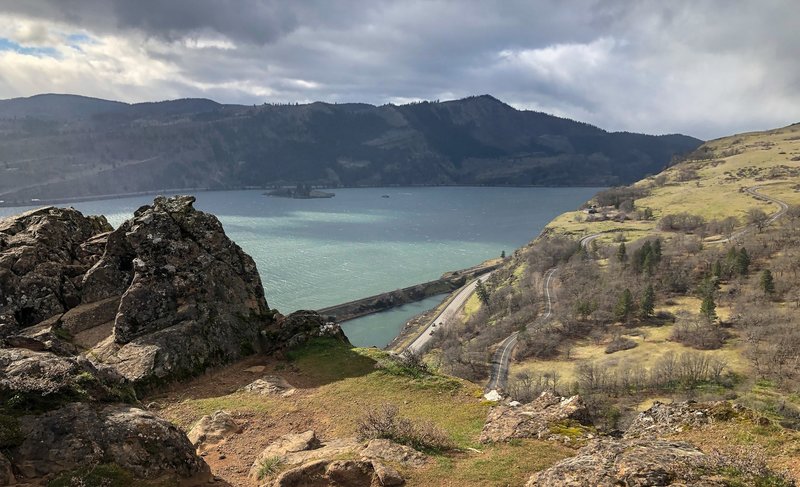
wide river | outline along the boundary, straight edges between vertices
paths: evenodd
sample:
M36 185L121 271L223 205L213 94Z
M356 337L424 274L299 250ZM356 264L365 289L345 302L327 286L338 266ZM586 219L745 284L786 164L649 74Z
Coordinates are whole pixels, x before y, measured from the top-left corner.
M513 250L533 239L554 216L578 206L597 192L599 188L510 188L426 187L422 188L385 188L337 189L335 198L300 200L263 196L260 190L197 192L195 207L219 216L228 235L255 259L261 275L269 305L285 313L300 309L317 309L435 279L444 272L468 267ZM346 322L343 329L354 344L384 346L395 336L410 317L436 305L442 298L432 298L399 309ZM140 206L152 202L152 196L70 203L85 214L104 214L115 228ZM0 208L0 217L21 212L30 207Z

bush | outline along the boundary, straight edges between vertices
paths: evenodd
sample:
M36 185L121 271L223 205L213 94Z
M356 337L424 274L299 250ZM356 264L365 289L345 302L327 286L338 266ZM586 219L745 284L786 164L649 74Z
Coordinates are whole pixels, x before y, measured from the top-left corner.
M282 463L281 457L276 456L263 459L260 463L257 473L257 480L263 480L270 477L276 474Z
M705 226L705 221L703 217L686 213L681 213L677 214L666 215L659 220L658 227L664 231L672 231L691 232Z
M612 340L606 348L605 351L606 354L610 354L619 351L631 349L636 347L637 343L634 341L625 337L617 336Z
M379 438L392 440L398 443L410 446L416 449L437 452L454 449L454 443L446 432L434 424L428 421L415 423L410 419L398 416L399 411L398 407L392 404L386 404L381 407L367 412L366 416L357 423L357 435L360 440L366 440Z

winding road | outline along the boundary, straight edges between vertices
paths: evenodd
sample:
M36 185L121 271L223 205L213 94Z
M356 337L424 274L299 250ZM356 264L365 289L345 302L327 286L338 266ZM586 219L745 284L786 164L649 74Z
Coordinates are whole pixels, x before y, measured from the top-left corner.
M789 208L789 206L786 202L759 192L758 191L763 186L754 186L743 189L745 192L757 199L768 201L779 206L779 210L771 215L769 217L765 222L764 226L768 226L784 215L785 215ZM752 231L755 227L754 225L748 225L743 228L733 233L730 237L726 238L718 239L706 242L712 244L727 243L736 240L747 233Z
M450 302L432 321L422 332L402 353L421 353L433 337L434 331L438 328L448 326L456 317L458 312L464 305L473 293L479 281L484 282L489 278L494 271L492 271L480 276L463 287Z
M506 387L509 369L509 364L512 352L516 345L518 340L519 331L512 334L501 342L493 356L491 363L491 369L490 378L486 388L487 391L497 391L502 390ZM553 277L559 268L551 268L545 274L544 291L546 307L545 313L541 316L541 320L548 320L552 315L552 289Z

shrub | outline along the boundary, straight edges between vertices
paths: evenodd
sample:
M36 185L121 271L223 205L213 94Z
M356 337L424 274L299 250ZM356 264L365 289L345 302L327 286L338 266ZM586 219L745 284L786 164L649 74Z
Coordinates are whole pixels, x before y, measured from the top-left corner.
M270 477L276 474L282 463L282 459L277 456L269 457L264 459L259 463L259 467L257 473L257 480L263 480Z
M631 349L636 347L637 343L630 339L621 336L617 336L612 340L606 348L605 351L606 354L610 354L619 351Z
M416 449L437 452L452 449L454 445L452 440L446 432L434 424L428 421L416 423L407 418L400 417L398 407L392 404L386 404L381 407L368 412L357 424L357 435L360 440L364 440L380 438L392 440L398 443L410 446Z

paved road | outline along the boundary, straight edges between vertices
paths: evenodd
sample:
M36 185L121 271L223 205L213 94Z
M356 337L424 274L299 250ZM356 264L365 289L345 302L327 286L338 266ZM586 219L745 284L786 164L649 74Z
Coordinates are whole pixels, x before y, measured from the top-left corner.
M590 244L590 243L596 239L601 236L601 233L597 233L582 238L580 241L580 244L582 248L587 248Z
M768 196L757 191L762 188L759 186L754 186L745 189L744 191L757 199L766 200L779 206L779 210L771 215L766 222L765 226L771 224L781 217L787 212L789 207L787 203L774 197ZM735 232L729 238L718 239L706 242L706 243L715 244L726 243L736 240L747 233L753 231L755 227L753 225L749 225Z
M479 277L463 287L447 306L439 313L431 323L403 352L419 353L422 352L433 337L433 331L439 328L450 325L452 321L456 318L458 312L464 305L473 293L479 280L485 282L491 275L495 271L491 271Z
M490 378L486 388L487 391L496 391L505 389L507 382L510 358L518 340L519 331L514 333L502 341L492 358ZM553 267L545 273L544 291L546 308L544 313L540 319L547 320L552 316L552 290L553 278L558 269Z

